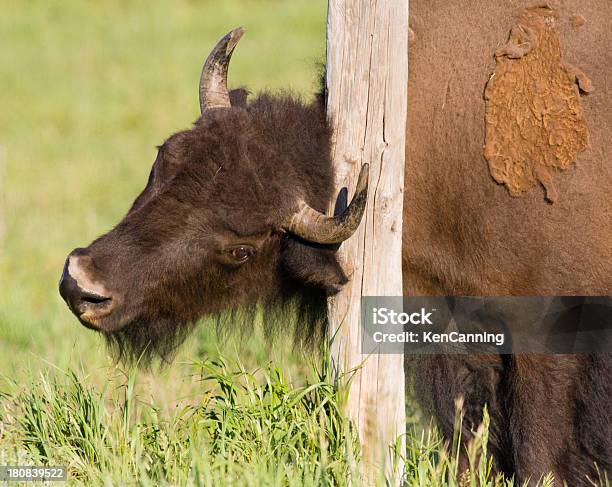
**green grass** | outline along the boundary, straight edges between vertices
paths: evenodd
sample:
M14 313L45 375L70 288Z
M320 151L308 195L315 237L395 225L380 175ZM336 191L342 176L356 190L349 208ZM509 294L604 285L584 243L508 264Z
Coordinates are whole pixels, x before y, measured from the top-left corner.
M386 485L382 474L364 482L357 438L342 413L346 390L333 387L328 360L317 366L311 364L311 376L299 387L292 386L279 367L271 364L255 371L249 371L240 363L217 359L191 363L192 379L198 394L164 415L155 398L136 395L137 370L133 369L123 374L117 369L102 391L90 387L91 378L81 372L46 371L27 385L10 384L11 394L5 394L0 411L0 442L0 464L68 465L70 483L89 485L128 485L293 486L346 485L367 486ZM410 428L407 439L405 486L461 486L512 487L514 483L493 475L486 452L488 417L485 413L484 421L468 449L471 475L461 475L456 454L459 437L450 451L440 440L435 430ZM539 484L543 487L552 486L552 478L545 478ZM458 408L457 427L462 423Z
M70 479L87 484L135 482L156 484L161 483L231 485L250 477L254 480L287 479L298 485L301 478L310 478L317 486L322 482L338 484L346 477L355 443L347 440L351 435L348 425L339 412L338 394L323 375L315 376L313 382L292 389L279 368L271 365L255 373L247 372L241 364L235 363L233 369L222 359L193 363L193 380L199 391L197 398L176 408L171 414L162 415L153 398L146 402L135 394L136 371L130 371L118 389L98 392L86 386L90 378L70 372L65 374L43 374L32 387L16 387L4 420L8 433L8 460L25 459L32 462L70 465Z
M156 372L124 370L110 361L98 337L77 324L57 293L57 282L67 253L108 230L120 219L145 183L158 144L175 131L188 127L198 116L197 84L202 61L218 37L240 24L249 29L233 57L229 84L253 90L288 88L308 98L317 85L317 65L324 57L325 0L126 1L0 1L0 310L0 463L68 465L71 483L87 485L347 485L348 479L360 486L360 455L351 429L341 413L344 392L332 388L326 363L294 352L286 339L269 344L258 329L245 340L219 340L207 322L202 324L171 366ZM407 486L456 485L457 461L451 450L444 448L434 428L420 426L418 413L412 411L405 458ZM491 480L485 455L479 455L486 447L486 428L480 430L471 452L475 476L464 485L513 485Z

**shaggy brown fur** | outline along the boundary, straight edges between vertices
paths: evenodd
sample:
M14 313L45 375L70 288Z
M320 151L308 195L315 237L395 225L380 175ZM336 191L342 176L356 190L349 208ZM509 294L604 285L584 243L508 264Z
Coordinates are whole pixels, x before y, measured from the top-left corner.
M160 148L146 187L123 220L111 231L81 251L92 258L93 266L86 270L94 280L102 281L120 306L99 322L99 328L122 359L165 357L180 343L199 318L206 315L222 316L220 327L228 321L252 323L252 315L258 305L268 308L267 325L290 326L288 308L299 304L300 316L296 317L298 337L312 339L323 332L324 296L338 290L347 280L336 260L334 249L307 243L284 233L280 226L301 196L313 207L323 211L332 196L332 170L329 158L329 134L320 102L307 106L288 96L261 96L246 106L243 90L231 94L236 107L208 112L192 129L174 134ZM238 246L246 247L254 254L244 263L237 262L230 252ZM283 321L274 319L273 313L283 317Z
M612 211L610 162L612 158L612 86L610 82L612 59L611 3L603 0L581 1L569 0L553 5L558 15L554 26L560 38L563 60L587 72L595 91L580 98L582 116L590 128L590 145L577 156L575 166L554 176L558 197L554 204L547 203L542 190L533 190L517 198L492 180L482 149L485 141L485 87L496 66L494 53L507 42L511 28L521 21L524 9L534 3L518 0L504 2L427 0L410 0L410 25L414 35L409 46L410 72L404 234L404 272L405 294L472 295L610 295L612 291ZM612 472L612 360L608 357L519 355L486 357L428 357L409 363L417 373L416 389L423 402L437 416L443 431L451 438L454 413L453 399L462 394L468 407L465 437L469 439L469 427L479 423L485 403L491 412L491 446L499 469L522 480L535 479L550 470L570 485L589 485L585 476L596 477L593 461L602 469ZM576 15L587 21L576 24Z
M597 91L582 99L583 116L591 130L590 147L578 155L576 166L555 177L560 200L551 206L537 190L515 199L491 178L483 152L485 120L484 88L495 67L494 52L505 42L524 5L524 1L490 2L483 1L412 0L408 128L403 269L406 294L463 295L610 295L612 257L610 182L612 99L609 81L612 6L603 0L564 2L559 19L583 16L587 23L560 22L559 30L568 62L582 67L590 76ZM111 291L119 306L97 325L123 358L169 354L202 315L249 314L259 304L287 320L286 308L297 300L308 315L299 321L298 332L314 341L323 334L324 295L337 291L347 280L331 247L311 245L283 232L280 226L300 198L322 211L332 199L332 169L329 156L330 136L320 100L308 106L288 96L261 96L247 104L245 91L232 92L233 108L208 112L192 129L172 135L160 148L147 185L119 226L79 252L89 255L89 267L82 270ZM485 404L491 412L491 449L498 469L523 481L551 471L571 485L586 485L586 476L595 477L593 463L612 472L612 362L608 356L427 356L412 362L417 396L437 417L443 433L451 439L456 397L464 396L466 409L465 439L481 420ZM249 249L250 258L240 264L232 254L237 245Z

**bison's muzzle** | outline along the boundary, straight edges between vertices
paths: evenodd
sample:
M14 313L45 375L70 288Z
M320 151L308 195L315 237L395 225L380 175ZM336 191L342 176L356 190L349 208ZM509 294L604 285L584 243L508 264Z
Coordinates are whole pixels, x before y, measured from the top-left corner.
M85 249L76 249L67 257L59 285L59 292L71 310L79 319L82 324L91 329L100 329L100 320L111 313L116 306L116 301L108 291L91 277L91 270L92 263L90 257Z

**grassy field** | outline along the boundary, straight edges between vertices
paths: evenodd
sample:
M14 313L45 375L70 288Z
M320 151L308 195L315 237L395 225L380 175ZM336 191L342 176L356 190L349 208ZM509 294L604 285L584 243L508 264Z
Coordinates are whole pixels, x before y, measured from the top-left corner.
M266 342L256 329L247 339L220 340L208 324L204 322L169 367L151 372L125 369L111 362L98 336L77 324L56 291L65 255L73 248L87 244L119 220L145 182L158 144L173 132L189 126L198 116L197 83L202 62L214 42L228 30L241 24L249 29L234 56L230 73L232 86L246 85L250 90L288 88L308 98L316 87L317 63L324 59L325 0L124 1L0 1L0 287L0 463L68 465L71 483L90 485L346 485L350 477L359 486L359 452L349 426L341 413L343 393L330 386L326 361L292 351L289 341ZM406 485L456 485L457 461L442 446L433 429L409 428ZM490 477L486 456L477 454L486 446L486 427L472 447L475 475L463 485L513 485ZM409 411L412 423L418 424L418 412Z

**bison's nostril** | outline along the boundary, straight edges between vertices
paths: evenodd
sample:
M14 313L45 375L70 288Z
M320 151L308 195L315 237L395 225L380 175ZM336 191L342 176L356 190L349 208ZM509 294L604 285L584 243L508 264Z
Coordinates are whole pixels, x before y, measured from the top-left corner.
M86 303L94 304L95 305L104 303L111 300L111 298L109 297L105 297L89 293L84 293L80 296L80 300Z

